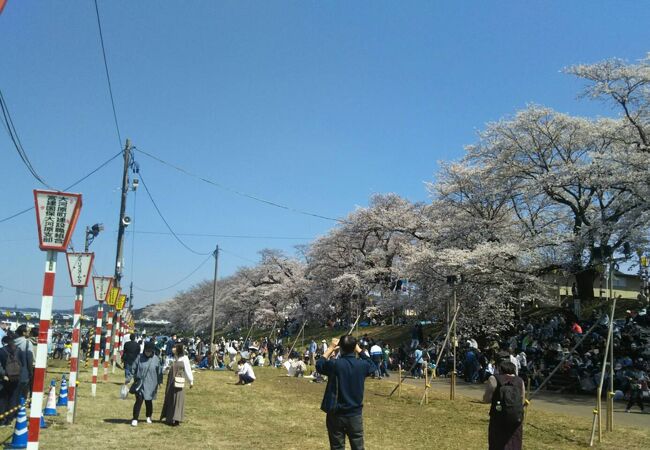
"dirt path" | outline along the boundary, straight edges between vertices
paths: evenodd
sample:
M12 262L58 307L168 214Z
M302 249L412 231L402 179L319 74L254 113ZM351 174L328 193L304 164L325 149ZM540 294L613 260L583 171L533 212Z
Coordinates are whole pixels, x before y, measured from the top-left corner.
M591 396L564 394L557 394L550 392L541 392L531 400L531 408L539 408L546 411L567 414L584 418L591 423L595 401L595 396ZM630 413L625 413L625 402L616 402L614 410L614 426L619 425L650 429L650 414L642 414L636 405ZM485 385L469 384L461 381L457 384L456 393L475 400L482 400ZM431 389L437 392L449 392L449 379L436 379L431 384ZM403 382L412 385L419 385L424 387L424 380L408 378ZM397 383L397 376L392 374L390 378L384 378L385 381L393 384ZM646 411L650 411L650 404L645 404ZM603 427L606 420L603 412Z

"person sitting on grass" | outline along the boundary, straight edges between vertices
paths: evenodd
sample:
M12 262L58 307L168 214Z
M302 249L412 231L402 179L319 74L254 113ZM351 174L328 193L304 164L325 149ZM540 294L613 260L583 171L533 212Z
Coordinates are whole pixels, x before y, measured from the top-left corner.
M207 369L209 368L210 352L208 351L202 358L197 367L199 369Z
M235 385L246 385L250 384L254 382L256 378L251 365L247 361L244 357L238 361L238 371L237 373L238 377L238 381Z

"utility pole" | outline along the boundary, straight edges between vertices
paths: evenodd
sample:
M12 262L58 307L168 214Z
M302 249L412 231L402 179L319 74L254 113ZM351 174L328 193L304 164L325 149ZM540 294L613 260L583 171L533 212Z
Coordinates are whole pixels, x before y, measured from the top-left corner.
M124 159L121 192L120 214L119 218L115 267L114 280L114 287L121 288L121 280L123 268L123 242L125 230L131 220L125 215L127 198L129 187L129 181L128 172L131 161L131 142L127 137L123 154ZM119 339L118 327L115 328L115 344L112 350L112 357L113 361L112 368L114 374L118 348L120 344ZM111 311L109 306L108 319L109 324L114 314L116 318L116 325L119 325L119 318L116 312ZM106 365L105 367L105 376L106 374Z
M115 273L114 277L115 283L114 287L121 287L120 281L122 276L122 270L123 242L125 230L130 220L125 216L127 196L129 189L129 182L128 173L131 157L131 143L128 138L126 141L123 158L124 158L123 172L121 192L121 198L120 213L118 225L117 248L116 252Z
M218 270L219 250L219 246L217 245L214 253L215 263L213 285L212 307L211 320L210 348L211 352L215 343L215 326L216 304L216 298L217 282Z

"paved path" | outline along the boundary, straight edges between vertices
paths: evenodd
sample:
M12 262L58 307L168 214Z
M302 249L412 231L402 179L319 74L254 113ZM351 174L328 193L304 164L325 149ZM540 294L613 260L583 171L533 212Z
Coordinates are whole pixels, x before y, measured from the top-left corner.
M564 394L558 394L551 392L541 392L531 399L531 407L540 409L550 412L562 413L585 418L590 424L593 417L593 411L595 404L595 396ZM636 405L630 413L625 413L625 403L616 401L614 411L614 424L644 428L650 431L650 414L642 414ZM478 384L469 384L461 381L457 385L456 390L457 394L476 400L481 400L486 386ZM449 379L436 379L431 384L431 390L441 393L449 393ZM405 384L424 386L424 380L408 378L404 380ZM387 382L397 384L397 374L383 379ZM650 411L650 405L646 404L646 411ZM606 420L603 411L603 427Z

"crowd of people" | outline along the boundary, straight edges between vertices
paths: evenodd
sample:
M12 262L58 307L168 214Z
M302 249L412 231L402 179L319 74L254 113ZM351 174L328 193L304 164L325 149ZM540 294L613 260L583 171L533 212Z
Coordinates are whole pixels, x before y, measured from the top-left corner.
M193 370L231 370L236 376L236 385L249 386L256 381L255 367L268 366L286 370L287 376L311 378L315 382L328 382L322 408L328 414L327 425L331 445L338 445L345 436L356 445L363 441L359 404L363 396L363 379L368 376L381 379L398 370L415 378L449 376L455 368L457 376L469 383L486 383L485 401L491 404L490 439L501 439L493 427L506 428L506 415L502 412L505 392L511 392L517 405L524 398L526 382L533 390L547 383L552 372L570 382L563 387L589 393L594 393L599 382L610 319L606 313L596 311L589 320L580 320L561 311L520 322L510 333L477 339L461 334L456 361L452 359L449 343L444 348L445 338L443 331L434 336L426 334L421 324L414 324L409 339L396 346L364 334L358 339L345 335L342 344L313 339L300 340L291 335L290 323L270 334L276 337L228 339L222 336L213 346L199 336L194 337L130 335L119 349L125 372L124 389L135 395L131 425L137 426L143 404L147 423L153 423L153 401L164 382L164 396L159 419L170 426L177 426L184 421L185 390L194 386ZM613 323L614 370L614 387L617 399L626 399L628 411L636 405L642 410L650 392L648 388L650 319L645 311L628 311L627 318ZM0 381L0 414L15 409L21 396L27 398L32 384L37 328L31 331L23 324L13 332L0 323ZM334 378L339 383L347 383L351 404L357 405L351 415L334 414L327 404ZM56 332L48 352L52 358L69 359L69 335ZM515 420L509 423L509 441L498 445L521 445L521 431ZM85 335L81 359L90 355L93 336ZM15 414L9 414L2 419L0 425L9 424ZM604 380L607 386L609 374L607 369ZM357 380L355 384L346 382L348 378Z
M15 331L11 331L6 323L0 323L0 340L2 344L0 351L0 414L4 415L0 421L0 425L5 426L9 425L17 414L15 410L19 403L21 397L26 399L30 396L33 377L33 367L35 359L35 348L33 340L38 331L30 331L26 325L19 325Z

